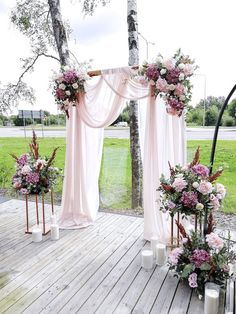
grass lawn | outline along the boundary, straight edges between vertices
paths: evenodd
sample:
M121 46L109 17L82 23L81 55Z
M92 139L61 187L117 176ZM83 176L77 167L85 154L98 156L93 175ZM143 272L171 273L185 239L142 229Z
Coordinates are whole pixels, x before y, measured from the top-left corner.
M101 207L117 209L123 209L130 208L131 190L130 160L129 147L129 140L123 139L110 139L106 138L104 142L104 150L101 169L101 173L99 182L100 188L100 195ZM236 187L235 183L236 171L236 141L227 141L219 140L217 144L216 155L214 169L221 166L225 169L219 181L227 187L227 197L224 206L224 211L230 213L236 212ZM11 177L14 172L14 161L8 153L13 153L19 155L28 151L28 144L31 139L17 138L0 138L0 188L11 188ZM54 147L59 146L60 148L57 154L55 166L63 169L64 165L65 147L65 138L39 138L40 152L41 155L49 155ZM201 152L201 162L207 165L209 164L211 145L211 141L188 141L188 161L192 160L196 148L200 144ZM60 180L55 191L60 194L62 190L62 183Z

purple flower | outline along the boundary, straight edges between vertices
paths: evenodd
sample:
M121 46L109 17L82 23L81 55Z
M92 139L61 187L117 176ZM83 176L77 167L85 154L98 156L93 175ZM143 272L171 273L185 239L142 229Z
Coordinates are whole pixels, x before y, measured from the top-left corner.
M21 155L17 160L17 163L21 166L23 166L27 164L28 162L28 155L26 154Z
M184 205L185 206L189 208L193 208L198 203L197 194L196 192L191 191L187 192L185 190L182 194L182 196L180 200Z
M196 174L201 176L202 177L208 177L209 175L209 169L205 166L201 164L198 164L192 167L192 171Z
M210 256L208 252L206 250L202 249L195 249L193 253L191 259L191 263L192 261L195 265L195 266L199 268L204 262L208 262L210 258Z
M184 103L176 99L172 98L168 98L167 101L168 106L169 106L174 109L179 110L183 110L184 108Z
M197 280L197 274L193 272L193 273L189 275L188 279L189 285L191 288L195 288L198 287Z
M187 185L187 183L184 179L183 177L179 177L175 178L175 179L172 185L175 189L177 192L181 192Z
M65 82L70 84L75 83L78 78L76 71L72 70L68 70L70 71L65 72L63 75Z
M27 189L25 188L21 188L20 191L20 193L25 194L29 194Z
M28 173L26 177L26 181L29 183L35 184L39 182L39 175L40 174L31 172L29 173Z
M150 64L147 69L146 71L146 75L148 78L149 79L155 81L157 80L160 74L157 68L154 64Z

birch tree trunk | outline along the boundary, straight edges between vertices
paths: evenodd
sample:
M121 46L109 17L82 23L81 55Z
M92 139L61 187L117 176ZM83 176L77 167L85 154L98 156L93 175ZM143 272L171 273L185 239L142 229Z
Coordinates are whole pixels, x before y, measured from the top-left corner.
M50 13L52 21L53 31L60 60L61 64L61 65L65 65L69 64L69 55L68 44L65 27L64 28L61 12L60 4L60 0L48 0L48 4L50 9Z
M139 136L138 113L138 105L136 101L130 101L130 142L131 160L132 182L132 208L142 207L142 165L140 147ZM130 66L139 64L139 57L138 34L137 11L137 5L136 0L127 0L127 14L128 34L129 56L129 64Z

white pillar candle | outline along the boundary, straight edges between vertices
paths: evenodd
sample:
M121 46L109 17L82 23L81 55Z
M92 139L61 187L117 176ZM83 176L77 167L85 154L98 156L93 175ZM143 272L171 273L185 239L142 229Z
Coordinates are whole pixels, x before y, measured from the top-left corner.
M51 224L57 224L57 217L55 213L51 215L50 220Z
M38 242L42 241L42 231L39 227L38 225L38 227L34 227L32 230L32 241L34 242Z
M141 253L141 266L146 269L151 269L153 266L153 254L152 250L143 250Z
M218 313L219 301L219 286L213 283L206 283L205 287L205 291L204 310L204 314L214 314Z
M229 283L229 309L230 313L232 311L233 313L234 303L234 281L230 280Z
M154 259L156 257L155 253L156 255L156 246L158 243L158 238L154 236L150 238L151 250L153 251L153 255Z
M160 266L164 265L166 262L166 246L164 244L160 244L160 243L156 245L156 264Z
M52 224L51 227L51 240L58 240L59 238L59 225L57 224Z

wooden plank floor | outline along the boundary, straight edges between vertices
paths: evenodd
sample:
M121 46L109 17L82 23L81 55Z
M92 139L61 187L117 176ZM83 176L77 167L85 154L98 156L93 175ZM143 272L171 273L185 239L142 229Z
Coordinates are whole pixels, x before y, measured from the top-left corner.
M140 250L150 244L142 239L143 229L143 218L107 213L99 213L98 218L94 226L78 230L60 230L60 241L50 241L50 235L44 236L41 243L33 243L30 235L24 234L25 226L25 202L17 200L10 200L0 205L0 313L54 313L132 313L169 313L173 314L190 313L203 313L203 304L189 288L178 281L169 270L167 266L156 267L148 272L140 267ZM34 217L35 205L30 203L31 217Z

